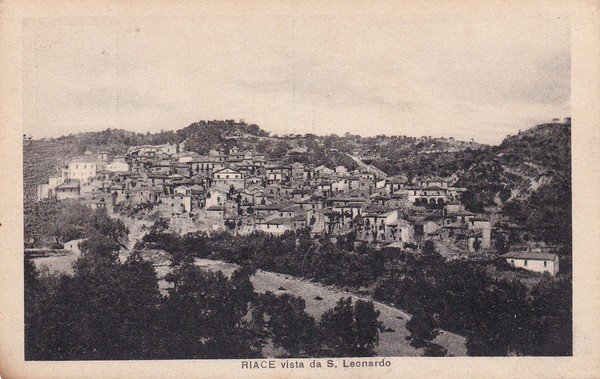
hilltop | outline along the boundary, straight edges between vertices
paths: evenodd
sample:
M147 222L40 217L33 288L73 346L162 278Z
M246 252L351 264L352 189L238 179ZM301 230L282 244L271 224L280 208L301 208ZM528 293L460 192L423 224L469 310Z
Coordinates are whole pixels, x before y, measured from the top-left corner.
M506 138L498 148L499 154L503 154L507 158L512 158L512 162L525 159L532 164L543 168L551 175L570 175L571 161L571 127L570 123L551 123L540 125L522 132L517 135ZM540 175L546 172L540 171Z

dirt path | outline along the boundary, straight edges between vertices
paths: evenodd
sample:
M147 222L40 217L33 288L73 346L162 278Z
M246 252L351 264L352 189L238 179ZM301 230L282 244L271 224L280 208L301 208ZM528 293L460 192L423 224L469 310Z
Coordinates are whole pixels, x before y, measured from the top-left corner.
M384 178L388 176L386 173L374 166L365 163L359 158L350 154L346 153L346 155L352 159L362 168L368 172L370 172L376 175Z
M120 216L119 219L121 219L129 230L127 248L127 250L132 251L136 243L142 239L144 235L148 232L148 228L154 223L146 220L141 220L123 216Z

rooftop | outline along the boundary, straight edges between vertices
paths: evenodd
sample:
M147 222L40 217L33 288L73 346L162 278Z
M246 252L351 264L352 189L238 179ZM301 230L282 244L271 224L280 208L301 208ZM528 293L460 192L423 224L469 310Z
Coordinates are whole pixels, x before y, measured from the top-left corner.
M282 225L289 223L291 220L290 218L286 218L276 217L268 220L258 221L255 223L263 224Z
M67 189L78 188L80 187L80 183L79 180L70 180L61 184L56 187L58 189Z
M507 258L521 259L534 260L554 260L557 256L556 254L544 253L522 252L508 252L500 257Z

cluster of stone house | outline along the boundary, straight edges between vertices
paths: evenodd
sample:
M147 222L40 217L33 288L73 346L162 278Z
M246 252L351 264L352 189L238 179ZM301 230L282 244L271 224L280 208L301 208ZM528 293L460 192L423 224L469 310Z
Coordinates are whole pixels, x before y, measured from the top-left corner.
M432 240L443 253L484 251L492 248L492 232L493 218L487 214L475 214L465 210L460 200L465 189L453 186L448 180L436 177L415 178L410 182L406 176L388 176L359 169L351 171L342 166L331 168L323 166L315 167L283 159L275 160L255 152L227 151L212 151L205 156L185 151L174 145L132 146L124 156L111 156L104 152L72 158L64 165L60 176L49 178L48 182L38 186L38 199L80 199L95 208L103 207L112 212L127 210L158 213L169 218L187 217L199 224L199 230L226 230L232 233L243 234L259 231L278 235L287 231L308 228L312 237L351 235L358 241L383 246L418 247L425 240Z

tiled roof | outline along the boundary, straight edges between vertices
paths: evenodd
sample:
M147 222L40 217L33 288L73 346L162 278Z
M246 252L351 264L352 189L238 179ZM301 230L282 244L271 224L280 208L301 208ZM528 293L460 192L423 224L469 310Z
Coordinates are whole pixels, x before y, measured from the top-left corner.
M544 253L522 252L508 252L500 257L507 258L521 259L534 260L554 260L557 256L556 254Z
M67 181L61 184L56 187L58 189L64 189L79 188L80 185L79 180L69 180L71 181Z
M286 218L277 217L261 221L259 223L258 221L255 223L266 224L279 225L283 225L288 223L292 220L290 218Z

